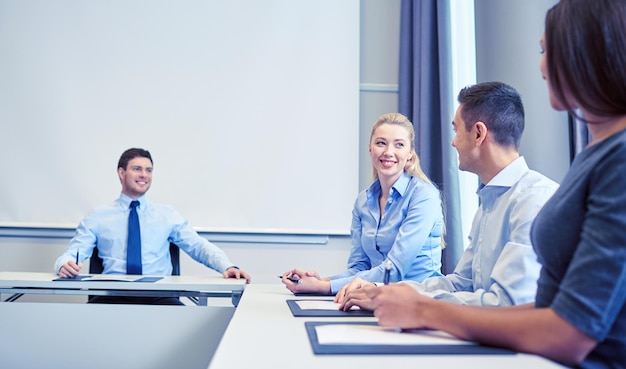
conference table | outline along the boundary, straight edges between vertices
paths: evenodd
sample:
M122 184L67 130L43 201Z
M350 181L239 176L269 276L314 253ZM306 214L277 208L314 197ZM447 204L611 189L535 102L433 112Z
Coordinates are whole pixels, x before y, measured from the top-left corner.
M147 276L107 275L83 275L86 279L79 278L75 279L61 280L53 273L14 272L0 271L0 301L9 302L15 301L25 294L77 295L138 296L171 297L187 297L199 305L206 306L209 298L231 298L232 304L237 305L246 285L245 280L225 279L220 276L211 277L203 276L171 276L159 277L155 282L146 282L134 281ZM2 294L11 294L9 298L2 300Z
M234 367L265 368L329 369L338 368L350 368L369 369L413 367L414 368L492 368L525 369L560 368L564 367L548 360L534 355L517 353L497 355L460 355L456 354L440 355L418 354L314 354L304 322L377 322L375 317L352 316L346 317L294 317L286 301L304 299L317 300L325 298L317 296L294 296L281 284L276 284L252 284L248 286L229 324L208 368L213 369L230 369Z
M107 281L99 280L54 281L58 276L48 273L0 272L0 293L9 294L9 298L0 301L0 368L88 368L93 369L128 368L139 369L206 368L235 310L239 299L246 287L245 280L225 279L221 277L185 276L164 277L151 283L116 280ZM63 299L59 302L24 301L19 298L23 294L76 295L103 295L186 296L205 300L201 307L194 304L186 306L97 304L75 303L68 302Z
M328 300L332 297L308 296L294 296L280 283L247 285L241 280L225 280L219 277L177 276L163 278L151 283L119 281L53 281L56 275L45 273L0 272L0 293L10 293L11 297L0 302L0 368L144 368L148 369L173 368L230 369L234 367L267 368L271 369L296 367L300 369L357 367L363 369L387 367L488 368L526 369L563 368L558 364L537 356L519 353L501 354L315 354L305 325L317 322L363 322L376 325L376 318L371 316L317 317L294 317L287 300ZM205 294L214 293L240 301L226 306L185 306L115 305L74 303L22 302L15 296L23 293L70 294L91 295L99 291L106 293L120 293L138 291L154 293Z

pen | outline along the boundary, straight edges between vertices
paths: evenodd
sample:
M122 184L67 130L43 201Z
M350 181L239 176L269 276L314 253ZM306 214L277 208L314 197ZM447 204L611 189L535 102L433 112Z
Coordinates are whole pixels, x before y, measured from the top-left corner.
M285 278L294 283L298 283L298 284L302 282L300 281L302 280L290 277ZM278 276L278 278L282 279L282 276Z
M79 261L79 250L77 250L76 259L75 263L78 265Z
M389 259L387 259L384 264L385 271L384 272L384 285L388 285L389 283L391 269L392 265Z

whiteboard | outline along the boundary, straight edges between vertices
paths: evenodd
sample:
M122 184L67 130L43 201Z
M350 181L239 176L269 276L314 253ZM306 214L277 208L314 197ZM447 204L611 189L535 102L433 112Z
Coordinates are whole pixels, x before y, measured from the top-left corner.
M132 0L128 1L0 0L0 124L3 139L0 148L0 226L73 227L94 207L116 200L121 189L116 170L118 158L126 148L139 147L150 150L154 161L153 185L147 195L151 201L173 205L198 231L348 234L352 205L358 191L359 107L359 0L260 0L198 1Z

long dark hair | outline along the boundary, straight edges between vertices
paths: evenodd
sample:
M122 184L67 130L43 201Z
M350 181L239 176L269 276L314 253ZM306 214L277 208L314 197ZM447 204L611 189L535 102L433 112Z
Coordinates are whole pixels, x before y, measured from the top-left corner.
M576 112L574 104L598 117L611 117L625 115L626 108L626 0L562 0L547 12L545 23L545 45L547 52L546 58L549 81L554 95L572 115L584 121Z

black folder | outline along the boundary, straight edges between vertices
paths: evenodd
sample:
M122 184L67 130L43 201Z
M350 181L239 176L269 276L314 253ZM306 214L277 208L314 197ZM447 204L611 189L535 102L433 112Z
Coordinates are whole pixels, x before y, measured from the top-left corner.
M513 351L496 347L482 345L471 342L464 344L419 344L411 345L389 344L320 344L317 336L316 327L322 325L334 324L377 325L377 322L338 322L305 322L306 329L314 354L415 354L438 355L453 354L470 355L474 354L479 355L512 355L517 353Z
M297 303L299 301L314 301L307 298L307 300L286 300L289 307L294 317L372 317L374 316L372 311L364 310L352 310L348 311L336 310L310 309L306 309L304 310L299 307ZM316 301L334 301L331 299L326 300L313 300Z

